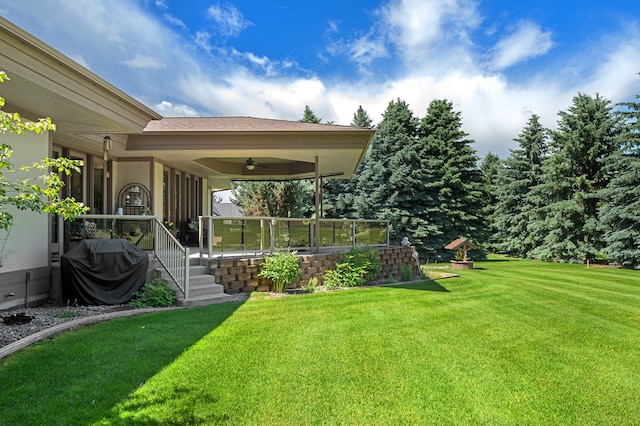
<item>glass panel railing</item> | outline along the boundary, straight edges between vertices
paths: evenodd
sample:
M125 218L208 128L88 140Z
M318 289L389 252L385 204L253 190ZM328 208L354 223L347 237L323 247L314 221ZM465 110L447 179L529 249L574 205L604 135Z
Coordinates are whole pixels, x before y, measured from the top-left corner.
M274 237L274 249L299 249L312 247L313 240L312 227L314 222L309 219L282 219L276 218L271 220Z
M266 232L262 225L262 219L221 219L215 218L211 221L213 226L212 239L213 239L211 247L213 252L232 252L257 251L268 250L269 235L267 226ZM265 239L267 243L265 248Z
M341 220L320 220L320 247L340 247L353 246L353 221Z
M356 245L362 246L363 245L375 246L384 245L388 245L388 221L377 221L359 220L355 222L356 232L355 230Z
M236 218L200 217L195 233L200 238L201 255L262 253L276 250L314 250L316 226L314 219L269 218ZM135 216L83 215L72 221L69 228L71 245L76 241L86 238L125 238L144 250L154 250L153 216ZM319 223L319 249L327 249L368 245L373 246L381 246L388 245L388 221L371 220L321 219Z

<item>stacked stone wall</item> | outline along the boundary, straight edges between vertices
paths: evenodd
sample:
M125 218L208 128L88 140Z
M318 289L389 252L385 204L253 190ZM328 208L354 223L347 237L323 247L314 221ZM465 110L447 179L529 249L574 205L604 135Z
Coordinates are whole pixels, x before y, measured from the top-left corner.
M263 257L250 257L252 258L216 259L209 260L209 274L216 276L216 283L223 285L226 293L233 294L241 292L251 292L255 291L268 292L273 288L270 280L260 277L260 266L263 262ZM399 280L401 265L408 265L412 267L414 276L418 276L419 272L415 259L412 255L413 251L412 247L392 247L377 249L381 267L380 277L375 277L375 281ZM322 285L323 275L328 269L334 269L336 264L340 262L340 254L298 254L301 273L301 279L289 288L298 288L307 285L312 277L316 277L319 285Z

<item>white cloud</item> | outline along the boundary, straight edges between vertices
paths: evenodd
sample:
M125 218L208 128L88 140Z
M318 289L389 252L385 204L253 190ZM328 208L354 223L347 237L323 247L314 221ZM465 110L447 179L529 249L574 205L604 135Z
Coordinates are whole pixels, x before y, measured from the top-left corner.
M212 47L210 43L211 35L211 34L205 31L197 31L195 35L194 40L195 44L200 47L204 50L209 53L212 51Z
M373 60L384 57L388 54L384 43L382 39L373 37L372 34L368 34L357 39L351 42L348 49L349 49L350 59L362 65L370 64Z
M219 115L242 116L251 116L282 119L296 120L302 117L304 105L310 105L316 114L323 117L335 114L329 109L326 97L326 89L323 83L317 79L269 79L258 77L244 69L238 68L230 72L222 81L214 81L207 74L195 73L185 76L180 81L180 90L186 94L190 102Z
M176 17L170 14L166 13L162 15L166 21L175 26L181 29L186 31L188 29L186 25L183 21Z
M231 4L222 5L218 4L210 7L207 11L207 16L213 20L215 24L214 29L216 32L225 37L236 36L245 29L254 24L250 21L246 20L240 11Z
M400 52L406 62L425 62L425 54L438 44L444 41L449 45L469 42L469 30L476 28L481 21L474 2L463 0L437 0L433 1L413 0L392 0L378 10L381 22L381 28Z
M339 31L339 23L336 21L329 21L328 23L328 27L326 31L328 33L338 33Z
M193 117L198 116L198 113L192 108L186 105L181 104L179 105L175 105L168 101L164 101L164 100L154 106L154 110L163 116L168 117Z
M530 21L520 21L512 33L498 42L492 50L493 52L492 69L502 70L521 62L531 58L543 55L549 51L554 45L551 31L542 31L541 27Z
M126 60L120 62L126 65L134 68L149 69L160 69L165 68L164 64L156 58L140 54L136 54L133 58Z

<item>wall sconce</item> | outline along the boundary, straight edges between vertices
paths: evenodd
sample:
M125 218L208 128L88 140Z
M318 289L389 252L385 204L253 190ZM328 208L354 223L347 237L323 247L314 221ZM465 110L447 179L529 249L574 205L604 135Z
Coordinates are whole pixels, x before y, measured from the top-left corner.
M103 142L103 157L104 161L108 161L111 159L112 141L111 137L107 135L107 136L104 137Z

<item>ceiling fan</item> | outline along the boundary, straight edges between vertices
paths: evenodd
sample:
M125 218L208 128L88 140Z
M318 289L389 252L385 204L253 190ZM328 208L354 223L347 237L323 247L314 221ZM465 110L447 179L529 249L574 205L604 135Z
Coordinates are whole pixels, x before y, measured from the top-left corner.
M252 158L248 158L250 159L247 159L245 165L246 169L250 171L255 169L256 167L260 167L267 168L268 166L257 164Z

